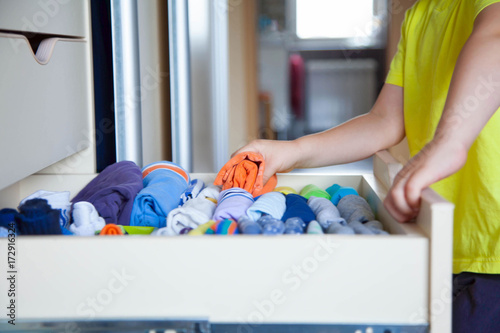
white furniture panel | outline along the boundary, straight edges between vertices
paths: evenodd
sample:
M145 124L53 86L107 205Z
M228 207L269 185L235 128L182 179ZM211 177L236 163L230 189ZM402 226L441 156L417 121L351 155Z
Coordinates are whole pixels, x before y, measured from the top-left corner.
M0 30L11 30L28 32L81 37L90 37L87 31L88 17L85 13L88 12L88 1L84 0L0 0Z
M58 39L48 40L46 52L38 52L38 60L34 55L25 37L20 35L0 33L0 71L2 79L0 81L0 152L6 163L0 163L0 189L5 187L64 158L92 145L94 140L90 133L91 124L89 114L93 109L91 85L91 75L89 47L86 41L78 39ZM76 157L67 164L84 163Z

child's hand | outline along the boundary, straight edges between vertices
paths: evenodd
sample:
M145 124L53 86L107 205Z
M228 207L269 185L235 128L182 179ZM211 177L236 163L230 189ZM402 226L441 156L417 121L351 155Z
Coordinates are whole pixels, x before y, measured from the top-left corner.
M247 151L258 152L263 156L266 164L264 174L264 184L268 181L271 176L278 172L288 172L296 168L296 166L299 154L297 145L295 141L256 140L255 140L233 153L231 157L239 153Z
M391 215L400 222L405 222L417 216L420 208L420 199L423 189L438 181L447 177L458 171L465 163L467 155L467 149L454 140L445 139L441 140L433 140L428 144L416 155L411 159L397 175L391 188L387 196L384 201L384 205Z

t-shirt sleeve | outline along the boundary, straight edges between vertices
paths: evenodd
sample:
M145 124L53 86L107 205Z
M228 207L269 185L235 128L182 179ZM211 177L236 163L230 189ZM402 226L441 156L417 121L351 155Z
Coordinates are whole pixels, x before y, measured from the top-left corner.
M494 4L495 3L500 3L500 0L475 0L474 3L474 20L480 12L490 5Z
M385 82L391 84L399 86L404 88L404 68L406 48L406 24L408 17L409 9L405 15L401 30L401 37L398 46L397 51L391 63L388 75Z

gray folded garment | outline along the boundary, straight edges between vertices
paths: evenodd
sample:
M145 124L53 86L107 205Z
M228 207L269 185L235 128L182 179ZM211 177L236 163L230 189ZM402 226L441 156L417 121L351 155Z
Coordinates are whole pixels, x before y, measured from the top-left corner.
M341 216L346 220L349 225L352 222L357 221L361 223L367 222L376 219L367 201L363 198L357 195L347 195L340 200L337 206Z

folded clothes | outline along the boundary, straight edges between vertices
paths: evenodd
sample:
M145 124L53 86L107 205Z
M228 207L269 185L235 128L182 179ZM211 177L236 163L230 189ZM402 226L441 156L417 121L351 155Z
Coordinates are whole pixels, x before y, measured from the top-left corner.
M104 228L100 231L99 235L124 235L125 233L122 226L114 224L108 224L104 226Z
M239 218L238 223L238 227L240 231L240 233L245 234L252 234L252 235L256 234L260 234L262 233L262 229L261 225L249 217L244 215Z
M277 181L276 175L273 175L264 185L263 178L265 167L265 162L263 157L261 154L253 152L244 152L236 155L229 160L221 169L217 175L213 185L223 185L222 189L225 190L235 187L241 188L252 194L252 196L256 197L260 195L271 191L276 187Z
M328 228L326 232L329 234L338 234L349 235L353 235L356 233L350 225L344 225L337 222L333 222Z
M283 234L285 230L285 223L282 221L274 218L268 215L263 215L257 222L261 225L262 229L262 234L267 235L276 235Z
M218 204L213 215L212 219L216 221L227 219L231 219L238 220L241 216L245 215L248 208L254 203L254 199L252 195L244 189L238 188L232 188L220 192L219 197Z
M292 217L288 219L287 219L285 223L285 228L284 233L287 234L303 234L306 226L305 222L299 217Z
M81 191L73 198L72 203L83 201L87 201L93 204L100 216L108 223L113 223L123 225L129 225L134 199L139 191L143 188L142 176L141 171L135 163L130 161L123 161L111 165L106 168Z
M286 201L285 197L282 193L278 192L268 192L258 197L256 201L246 210L246 215L256 221L263 215L269 215L277 219L281 219L286 209Z
M214 224L208 229L207 228L206 234L228 235L229 234L238 234L239 232L237 223L233 220L229 219L225 219L221 221L219 221Z
M197 196L208 199L216 204L217 204L221 189L219 186L210 185L206 187L199 193L199 195Z
M149 226L161 228L166 226L166 219L171 210L178 207L181 194L185 192L190 182L189 174L181 167L171 162L165 161L150 164L142 169L143 181L144 188L136 195L131 215L130 225L135 226Z
M345 219L341 217L339 212L337 208L331 201L326 198L313 197L309 197L308 204L312 210L316 217L317 222L321 225L324 230L327 230L332 223L336 222L341 224L346 225Z
M15 224L15 215L18 213L16 209L5 208L0 210L0 227L2 227L8 229L10 228L10 225L13 221Z
M307 234L324 234L322 226L315 220L314 220L310 222L307 227Z
M349 223L348 222L348 226L352 228L355 232L357 234L363 234L370 235L375 234L375 229L369 228L364 225L364 224L358 221L353 221Z
M308 199L313 196L316 197L321 198L325 198L329 200L331 199L331 197L329 193L324 190L313 184L310 184L306 186L301 190L300 195Z
M185 228L195 229L200 225L209 221L212 217L215 210L216 204L204 197L198 195L198 197L191 199L185 203L182 207L173 209L167 216L166 228L165 232L169 235L178 235Z
M308 205L307 200L303 197L299 195L293 194L287 194L286 197L286 208L285 212L280 220L285 221L292 217L300 217L307 225L311 221L317 219L314 213Z
M381 222L377 220L373 220L371 221L370 221L363 223L365 227L369 228L374 234L377 234L388 235L388 232L383 229L383 226Z
M27 201L33 199L38 198L47 200L52 209L56 209L60 210L60 223L61 227L65 227L69 225L70 219L70 212L71 208L70 197L70 191L55 192L43 190L39 190L25 198L19 203L22 205Z
M94 236L96 231L100 230L105 227L105 222L103 218L99 216L98 212L92 204L88 202L82 201L74 204L72 212L73 223L69 225L69 230L74 234L80 236Z
M374 215L367 201L363 198L357 195L347 195L340 200L337 206L341 216L349 223L356 221L362 223L370 221L375 219Z
M59 222L60 216L60 211L56 209L52 209L47 200L37 198L28 200L23 204L19 206L19 214L14 215L19 235L34 235L38 234L53 235L58 235L63 233Z
M4 237L8 237L9 233L9 230L8 229L4 227L0 227L0 238Z
M353 188L349 187L342 187L337 184L335 184L326 189L326 192L331 195L331 199L330 199L334 205L338 205L339 201L344 197L347 195L358 195L357 191Z
M209 228L215 224L216 222L212 220L209 221L199 226L195 229L192 230L188 232L188 235L192 236L196 236L205 235L205 234Z
M199 179L195 179L190 181L190 183L188 187L185 191L185 192L181 194L179 206L180 207L185 204L188 200L196 198L201 191L205 188L205 185L203 181Z
M286 186L279 186L281 187L277 187L272 191L277 192L279 192L285 195L292 193L294 194L298 194L293 188Z

